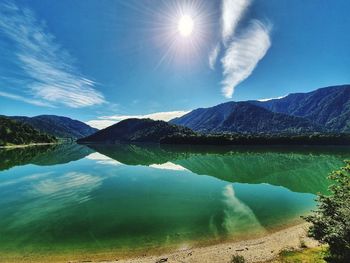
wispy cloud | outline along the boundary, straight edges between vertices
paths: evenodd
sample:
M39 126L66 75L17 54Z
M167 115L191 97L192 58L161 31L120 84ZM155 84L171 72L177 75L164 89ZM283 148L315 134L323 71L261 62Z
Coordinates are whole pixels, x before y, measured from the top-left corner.
M212 70L216 69L215 68L216 61L220 51L220 44L218 43L211 51L208 58L209 60L209 65Z
M221 18L223 43L226 45L227 41L232 37L238 24L251 2L250 0L223 0L222 3L222 14Z
M241 30L239 34L236 31L238 25L243 18L246 11L252 2L252 0L222 0L221 19L221 32L222 30L221 40L216 45L214 49L210 51L208 59L209 59L209 67L214 70L216 62L218 58L221 47L223 55L221 59L223 79L221 83L222 85L222 92L225 97L232 98L233 93L236 86L251 75L258 63L265 55L271 45L270 36L270 25L268 26L264 25L261 21L255 20L251 20L249 25Z
M0 33L4 34L14 45L13 54L17 65L22 70L24 79L22 88L17 90L22 95L7 97L27 102L39 106L45 106L53 104L62 104L74 108L90 106L104 103L105 99L101 93L95 89L96 83L81 74L75 64L74 58L63 48L58 44L56 38L51 34L43 21L39 21L31 10L26 8L21 8L10 2L0 3ZM19 98L30 95L33 99L24 100ZM48 102L48 104L36 103L38 99Z
M97 118L99 119L87 121L86 124L87 124L98 129L102 129L112 125L120 121L131 118L149 118L155 120L159 120L168 121L175 118L180 117L186 114L191 111L171 111L167 112L159 112L143 115L122 115L102 116Z
M222 91L225 97L231 98L235 87L249 76L253 71L259 62L265 55L271 44L269 33L269 27L267 27L259 21L255 20L243 34L235 38L231 43L226 51L224 56L221 60L223 68L224 79L222 82L223 87Z
M34 105L38 106L55 107L49 103L43 102L44 101L34 99L30 99L23 97L19 95L14 94L6 92L4 92L0 91L0 96L8 98L15 100L21 101Z

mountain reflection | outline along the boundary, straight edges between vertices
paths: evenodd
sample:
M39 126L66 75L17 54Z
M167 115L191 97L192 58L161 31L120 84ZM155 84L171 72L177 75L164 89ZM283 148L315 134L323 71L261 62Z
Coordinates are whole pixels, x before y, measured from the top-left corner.
M234 182L254 184L265 183L285 187L295 192L314 193L321 192L326 194L329 183L327 176L330 172L342 166L344 160L350 157L350 149L338 147L298 147L290 148L276 147L272 148L260 147L230 147L198 146L194 147L144 144L119 144L113 145L93 144L88 146L75 144L60 144L58 145L50 145L0 150L0 171L27 164L46 166L66 163L84 158L95 160L101 164L118 165L122 164L129 165L139 165L148 166L159 169L174 170L187 170L199 175L209 175L228 182Z
M344 160L350 157L350 150L339 147L296 147L289 149L281 147L270 148L258 147L235 148L229 147L188 147L172 146L119 144L117 145L103 145L95 144L88 147L120 163L128 165L145 165L157 168L170 164L174 167L181 168L200 175L209 175L228 182L251 183L249 184L267 183L272 185L283 186L295 192L315 193L319 192L326 193L329 183L327 177L330 172L342 166Z
M33 164L43 166L62 164L81 159L93 152L94 151L85 146L73 143L71 144L64 144L42 145L28 147L18 148L6 148L0 149L0 171L9 169L13 167L22 165Z

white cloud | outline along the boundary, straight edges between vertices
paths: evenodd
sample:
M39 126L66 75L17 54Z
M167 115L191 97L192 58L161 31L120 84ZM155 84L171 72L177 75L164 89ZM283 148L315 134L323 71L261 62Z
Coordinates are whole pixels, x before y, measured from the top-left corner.
M211 51L209 55L209 65L212 70L216 69L215 68L216 61L220 51L220 44L218 43Z
M237 35L236 30L246 11L252 2L252 0L222 0L221 13L221 42L219 41L209 54L209 67L214 70L216 62L220 52L220 43L223 43L222 49L224 54L221 58L222 67L223 71L222 90L223 95L228 98L232 98L233 93L236 86L251 75L258 63L265 55L271 44L269 33L270 33L270 28L257 20L251 20L250 25L242 29L241 33Z
M231 98L235 87L249 76L253 71L259 62L265 55L271 44L269 35L270 29L262 23L260 21L254 20L246 30L232 41L226 51L224 56L221 60L223 68L224 79L222 82L223 87L222 91L225 97Z
M0 32L7 36L13 42L13 51L14 59L20 68L24 78L22 88L17 90L24 95L11 98L21 100L39 106L47 106L46 104L36 103L37 99L43 100L52 104L61 104L75 108L101 104L105 102L103 95L95 89L96 83L81 74L75 65L73 57L64 49L58 44L55 38L48 30L44 23L38 20L35 15L31 10L24 8L20 8L12 3L0 3ZM28 95L32 96L33 100L29 99L25 100L20 98Z
M226 45L227 41L232 37L238 24L251 2L250 0L223 0L222 3L222 14L221 19L222 33L222 37L224 45Z
M155 120L159 120L168 121L175 118L180 117L190 112L191 111L171 111L167 112L158 112L150 114L142 115L124 115L102 116L97 118L99 119L95 120L91 120L86 122L86 124L87 124L98 129L102 129L112 125L120 121L131 118L149 118Z
M103 129L112 125L116 123L116 121L108 120L92 120L84 122L88 125L97 129Z

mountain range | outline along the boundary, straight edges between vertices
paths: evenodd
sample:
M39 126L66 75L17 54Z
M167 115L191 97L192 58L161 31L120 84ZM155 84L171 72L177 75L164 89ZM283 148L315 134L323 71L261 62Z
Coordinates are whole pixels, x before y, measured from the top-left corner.
M98 129L93 128L86 124L80 121L71 119L67 117L52 115L40 115L34 117L14 116L10 117L10 118L19 122L25 123L30 125L36 129L43 133L49 134L58 138L71 139L75 140L81 138L88 136L96 132Z
M306 133L323 130L321 126L317 125L306 119L285 114L273 112L264 108L252 104L248 102L229 102L209 108L203 108L197 109L179 118L171 120L170 123L184 126L198 132L211 133L244 133L248 134L271 133L275 134L280 133L292 133L296 134L301 133Z
M21 144L29 142L45 142L55 140L55 138L74 140L81 142L114 142L118 141L131 142L181 143L218 144L227 144L243 142L246 138L250 140L244 143L266 143L265 139L274 136L284 136L283 140L276 140L269 143L284 143L286 138L291 138L295 136L304 136L305 138L292 139L297 143L311 143L307 140L309 135L331 135L327 138L312 138L313 143L331 143L336 139L338 144L343 142L343 133L346 138L350 132L350 85L342 85L323 88L307 93L294 93L278 99L272 99L264 101L254 101L228 102L207 108L198 108L183 116L167 122L148 119L128 119L101 130L93 128L83 122L65 117L52 115L43 115L32 117L17 116L9 117L2 116L0 140L3 145L9 144ZM249 135L260 136L251 141Z
M323 88L307 93L294 93L279 99L274 99L263 101L229 102L217 105L213 107L196 109L181 117L171 120L170 123L184 126L190 128L195 131L209 133L247 133L251 134L262 133L290 133L295 134L315 132L338 133L350 133L350 85L342 85Z
M271 111L304 118L324 127L329 131L338 132L343 132L350 133L350 85L342 85L340 86L335 86L317 89L317 90L307 93L294 93L279 99L274 99L262 102L260 101L250 102L255 104Z

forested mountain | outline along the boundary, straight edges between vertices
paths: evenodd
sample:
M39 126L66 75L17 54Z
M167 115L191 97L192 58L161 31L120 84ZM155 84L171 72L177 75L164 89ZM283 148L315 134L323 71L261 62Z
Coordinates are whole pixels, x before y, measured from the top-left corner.
M312 92L291 94L283 98L264 101L230 102L225 103L209 108L199 108L179 118L171 120L170 123L186 126L196 131L209 132L219 132L258 133L307 133L311 132L342 133L350 133L350 85L343 85L318 89Z
M272 112L259 106L253 105L247 102L229 102L209 108L201 108L193 111L179 118L174 119L170 121L171 123L188 127L198 132L213 133L225 132L230 133L247 133L251 134L266 133L271 133L275 134L280 133L306 133L314 131L322 131L322 128L305 119L299 117L291 116L285 114Z
M299 93L291 94L280 99L275 99L263 102L257 101L251 102L255 104L275 112L283 113L295 116L303 117L325 127L330 131L341 132L350 132L350 85L344 85L340 86L335 86L317 89L317 90L307 93Z
M13 120L4 116L0 116L0 146L9 145L19 145L23 144L42 143L52 143L57 141L55 137L42 133L31 126L30 125Z
M30 117L19 116L9 117L21 122L29 124L35 128L41 131L59 138L64 138L77 139L85 137L95 133L98 129L93 128L86 124L80 121L71 119L67 117L58 116L52 115L38 115L40 116Z
M94 134L82 139L79 139L78 142L114 142L118 141L131 142L159 142L162 138L179 134L184 135L192 135L196 133L187 128L175 125L162 121L156 121L149 119L128 119L120 122L97 132Z

